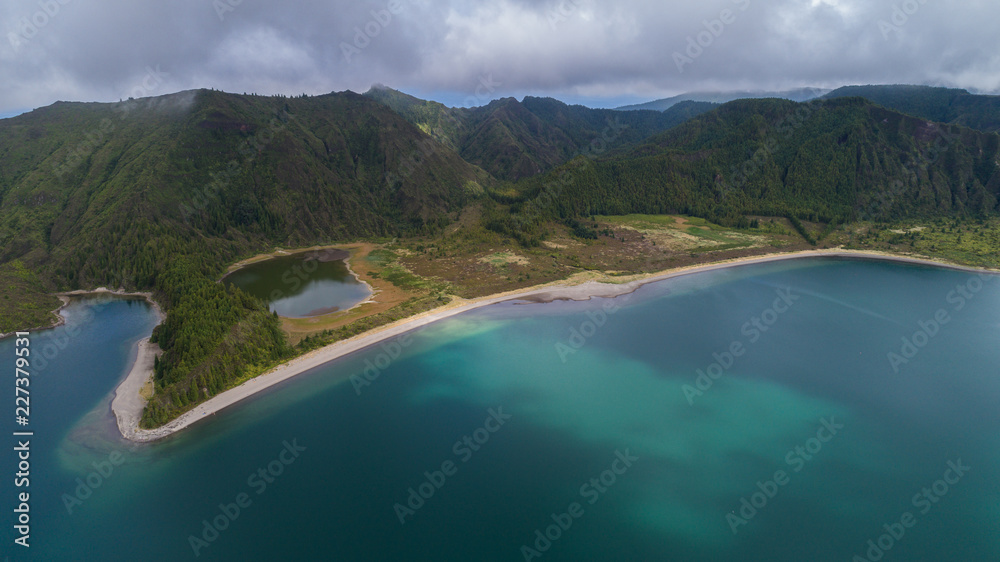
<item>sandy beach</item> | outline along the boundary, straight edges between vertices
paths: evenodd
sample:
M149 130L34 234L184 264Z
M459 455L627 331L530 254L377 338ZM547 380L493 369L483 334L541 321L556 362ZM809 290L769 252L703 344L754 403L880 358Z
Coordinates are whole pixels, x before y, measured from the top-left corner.
M555 300L587 300L593 297L613 297L630 293L644 285L680 276L737 266L811 257L833 257L880 260L932 266L979 273L985 270L924 259L904 257L867 251L825 250L810 250L791 253L773 254L722 261L622 279L621 284L590 281L574 284L557 283L469 300L456 299L440 308L398 321L316 350L287 362L257 377L213 397L160 428L149 430L139 429L137 425L146 401L138 393L152 375L154 347L146 340L141 341L136 361L128 375L116 390L112 407L123 437L138 442L149 442L164 438L278 383L343 356L425 325L478 308L509 300L529 300L535 302L547 302Z
M115 395L111 406L116 418L118 428L124 437L131 440L137 440L136 435L139 430L139 423L143 409L147 401L141 394L142 389L151 378L153 373L154 359L161 351L157 345L152 343L147 338L139 341L136 359L127 377L115 390Z

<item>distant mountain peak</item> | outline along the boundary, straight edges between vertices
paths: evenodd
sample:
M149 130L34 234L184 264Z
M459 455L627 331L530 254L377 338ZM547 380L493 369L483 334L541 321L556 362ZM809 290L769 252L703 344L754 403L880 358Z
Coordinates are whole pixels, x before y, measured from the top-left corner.
M710 91L692 92L639 104L628 105L615 108L622 111L637 110L651 110L664 111L683 101L708 102L721 104L738 99L753 98L772 98L787 99L792 101L801 102L817 98L827 94L831 90L811 87L804 87L795 89L780 91Z

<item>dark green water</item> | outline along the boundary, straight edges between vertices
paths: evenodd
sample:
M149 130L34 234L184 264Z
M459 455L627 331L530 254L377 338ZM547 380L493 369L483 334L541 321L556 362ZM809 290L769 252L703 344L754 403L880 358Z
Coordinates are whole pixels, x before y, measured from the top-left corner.
M144 305L112 302L83 319L84 304L72 307L69 328L85 323L33 382L32 549L12 548L13 480L2 477L3 552L17 560L520 560L545 530L558 537L535 560L850 561L883 535L884 561L994 561L1000 559L1000 349L1000 283L966 273L885 263L812 259L742 267L668 280L613 300L498 305L461 315L317 369L152 447L134 447L116 438L106 398L127 366L132 341L150 332L154 318ZM115 451L124 461L69 514L62 496ZM189 541L215 517L223 530L196 555ZM732 531L743 498L765 504ZM407 502L410 487L431 496L409 513L393 507ZM13 363L13 341L0 341L0 365ZM219 506L234 503L247 493L237 517L223 516ZM696 395L698 371L720 375ZM13 475L12 447L5 447L0 470ZM38 348L65 329L32 336ZM262 467L271 482L249 478ZM306 449L284 454L286 442ZM908 360L893 367L889 352ZM569 529L555 532L553 515ZM948 322L933 329L935 314Z
M223 281L237 286L253 295L268 301L271 309L282 316L297 318L315 316L349 308L363 301L371 295L369 288L352 274L343 260L348 257L348 252L337 250L320 250L273 258L246 266L227 276Z

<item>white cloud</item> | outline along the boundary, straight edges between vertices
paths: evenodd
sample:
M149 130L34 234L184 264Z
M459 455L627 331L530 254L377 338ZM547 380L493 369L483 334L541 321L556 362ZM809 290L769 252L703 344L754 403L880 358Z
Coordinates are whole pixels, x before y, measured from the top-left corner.
M935 83L993 91L1000 87L1000 36L994 31L1000 4L977 0L957 4L929 0L896 19L893 30L884 36L879 21L893 23L893 3L862 0L712 0L700 3L654 0L623 0L613 3L594 0L399 0L401 7L349 64L341 47L388 9L389 0L306 0L292 4L265 0L243 1L221 21L206 0L177 0L168 4L152 0L73 0L15 51L7 36L36 11L33 3L4 3L0 8L0 112L64 99L115 100L144 77L146 67L162 67L170 76L158 93L197 87L265 93L314 94L346 89L363 91L377 81L403 90L444 93L462 98L472 94L484 75L502 84L494 96L531 94L582 98L654 97L702 89L763 89L813 85L836 86L848 83ZM714 28L724 9L736 15L680 73L672 54L685 51L689 38Z

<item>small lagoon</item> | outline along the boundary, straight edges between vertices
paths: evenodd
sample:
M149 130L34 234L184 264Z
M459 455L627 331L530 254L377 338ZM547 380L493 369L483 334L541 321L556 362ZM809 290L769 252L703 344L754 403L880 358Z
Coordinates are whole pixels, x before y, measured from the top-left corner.
M344 250L326 249L276 257L247 265L226 276L222 282L234 285L251 294L268 302L271 310L284 317L301 318L317 316L351 308L371 296L370 288L351 273L345 260L350 255Z

